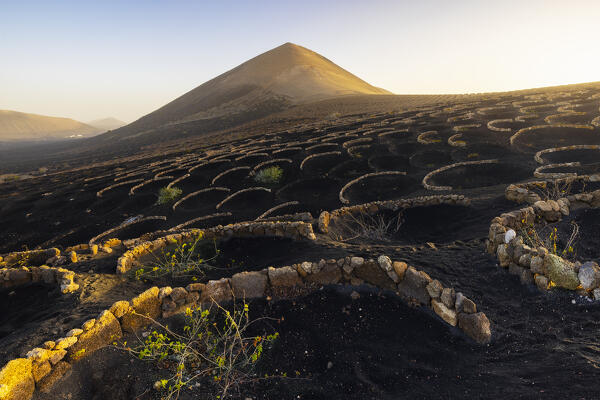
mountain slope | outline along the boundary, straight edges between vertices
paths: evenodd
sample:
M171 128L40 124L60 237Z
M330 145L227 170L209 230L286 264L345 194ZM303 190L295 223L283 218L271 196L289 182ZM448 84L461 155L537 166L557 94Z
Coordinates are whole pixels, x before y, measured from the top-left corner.
M221 75L201 85L153 112L125 127L109 134L111 138L124 138L152 132L161 127L203 121L203 128L221 128L263 117L294 105L347 95L366 94L392 94L384 89L376 88L318 54L306 48L291 43L287 43L256 57Z
M105 132L109 130L114 130L126 125L126 123L122 121L112 117L107 117L109 118L100 119L89 122L87 124L101 131L101 132Z
M96 128L68 118L52 117L7 110L0 110L0 141L12 141L27 140L29 141L63 139L71 137L88 137L101 132Z

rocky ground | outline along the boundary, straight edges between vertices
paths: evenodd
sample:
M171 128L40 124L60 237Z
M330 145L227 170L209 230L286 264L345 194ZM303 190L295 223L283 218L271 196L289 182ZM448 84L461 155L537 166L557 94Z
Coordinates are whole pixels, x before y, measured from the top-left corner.
M350 115L247 138L182 148L167 157L128 158L118 162L3 183L0 187L0 253L53 246L60 249L94 240L101 248L95 257L82 250L76 263L63 259L65 267L77 273L78 292L66 296L39 285L0 291L0 363L22 355L52 337L58 337L117 301L131 298L153 284L116 274L117 258L140 236L177 227L196 228L266 218L313 221L318 240L305 241L271 238L239 238L220 242L218 268L201 277L200 282L230 276L240 271L348 256L376 258L382 254L414 265L475 301L492 323L492 341L485 345L477 344L424 308L412 308L392 293L380 293L365 285L350 287L331 286L290 299L262 299L251 302L252 313L282 320L276 327L281 337L257 367L261 375L285 372L288 377L254 382L240 387L239 397L256 399L387 398L595 398L600 345L596 333L599 305L559 290L541 294L534 285L523 285L486 253L485 240L492 217L520 207L503 196L507 184L533 179L540 162L533 157L537 151L553 146L600 145L599 127L591 124L600 114L599 88L575 87L547 92L497 94L458 104L441 104L393 113ZM36 393L39 399L89 398L142 399L160 396L150 388L162 371L112 348L104 348L74 365L49 393ZM415 197L434 194L462 194L472 201L467 205L434 205L402 209L400 223L383 237L319 234L316 221L321 212L372 201ZM582 230L576 253L598 261L597 212L592 209L571 214ZM544 163L579 163L548 172L587 172L597 170L595 150L564 150L547 155ZM272 184L257 183L252 173L272 164L283 168L283 180ZM170 184L183 190L177 203L157 205L158 190ZM209 395L198 387L181 398L201 398ZM551 128L563 118L570 124L587 125ZM564 220L558 228L567 230L570 220ZM545 126L523 131L514 137L521 128ZM391 170L405 174L378 174Z

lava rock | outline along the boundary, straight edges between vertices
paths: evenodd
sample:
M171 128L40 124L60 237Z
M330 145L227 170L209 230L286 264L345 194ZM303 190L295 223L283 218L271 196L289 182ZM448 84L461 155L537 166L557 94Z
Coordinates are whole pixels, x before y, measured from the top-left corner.
M431 298L427 290L427 286L432 280L427 274L422 271L418 271L412 267L408 267L403 281L398 286L398 292L400 296L406 299L415 299L420 303L430 305Z
M579 280L583 289L588 290L594 289L600 287L600 268L597 263L591 261L585 263L580 267L578 275Z
M577 289L580 283L578 276L569 262L553 254L548 254L545 258L544 268L547 270L548 278L558 286L566 289L573 290Z
M471 314L461 313L458 314L458 326L469 336L479 343L482 344L488 343L491 339L490 323L487 317L484 313L480 312Z

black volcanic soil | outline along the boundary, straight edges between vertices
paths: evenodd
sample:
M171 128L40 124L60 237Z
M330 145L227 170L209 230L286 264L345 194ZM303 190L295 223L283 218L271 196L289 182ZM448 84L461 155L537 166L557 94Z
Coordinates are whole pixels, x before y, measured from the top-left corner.
M252 304L252 312L282 320L275 326L281 337L257 367L260 375L286 372L292 378L261 381L241 386L237 398L268 399L528 398L597 399L600 358L600 305L557 290L545 295L497 266L494 258L485 252L485 240L491 218L520 206L504 199L506 185L531 179L537 165L530 151L547 146L558 135L569 146L569 137L552 130L550 139L538 133L524 136L527 148L510 145L511 132L490 132L485 127L490 118L519 118L521 102L532 102L532 96L541 96L547 105L535 119L510 126L514 128L543 124L544 117L557 113L552 94L570 90L570 101L597 111L596 87L590 85L482 96L414 98L414 109L401 112L397 99L356 97L298 107L243 127L229 136L193 136L196 128L190 124L184 141L171 141L139 151L140 145L127 144L98 155L72 152L67 165L52 161L50 174L0 184L0 252L79 244L136 216L166 216L166 221L141 223L105 236L126 239L171 227L199 217L209 217L193 227L252 220L276 205L296 201L274 213L308 211L316 218L321 211L340 208L339 190L348 182L370 172L403 171L407 175L365 179L346 191L350 205L376 200L386 200L436 194L462 194L472 199L472 205L419 207L404 210L402 227L386 241L360 240L342 244L322 235L311 243L269 238L232 240L219 244L221 254L216 266L202 280L231 276L234 272L351 255L374 257L384 254L423 269L446 286L452 286L474 300L492 323L492 340L489 345L479 346L426 310L410 308L391 293L374 293L367 287L329 287L291 299L256 300ZM126 248L117 246L115 253L65 266L77 273L81 291L72 296L60 296L48 288L33 286L0 292L0 364L76 327L120 299L129 299L153 284L115 275L116 259ZM147 399L160 397L151 387L161 370L108 347L76 364L48 394L35 394L39 399ZM242 173L237 181L224 178L211 186L211 181L222 171L241 166L254 167L264 161L289 157L282 182L261 185ZM596 210L578 210L558 225L562 235L573 218L581 227L578 255L597 259L600 216ZM176 207L156 204L157 191L188 171L191 176L174 184L187 194L214 186L226 186L232 191L198 195ZM420 183L430 171L455 162L498 158L499 163L451 169L432 177L432 183L454 186L451 191L427 191ZM469 133L466 148L456 148L445 143L455 125L478 123L482 127ZM119 182L168 176L171 170L173 178L153 182L129 194L136 182L105 191L101 198L95 193ZM317 151L340 151L343 157L316 159L300 171L300 162L316 151L307 148L328 142ZM443 141L428 146L417 142L418 132L436 129ZM217 210L216 205L228 195L252 186L264 186L271 190L241 194ZM354 145L368 146L349 153L342 143L361 138L370 138ZM211 398L207 392L189 391L180 398ZM469 121L452 122L451 118L473 111ZM27 157L17 161L15 156L5 162L11 166L27 164ZM480 108L498 106L501 112L477 113ZM183 285L187 282L165 280L159 284ZM349 297L353 289L361 294L359 300ZM217 212L231 212L230 216L210 217ZM276 154L287 146L296 150Z

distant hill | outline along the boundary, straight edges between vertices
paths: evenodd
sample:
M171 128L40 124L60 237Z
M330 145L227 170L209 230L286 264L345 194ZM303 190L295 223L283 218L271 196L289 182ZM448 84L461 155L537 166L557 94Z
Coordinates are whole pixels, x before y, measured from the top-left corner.
M117 129L121 127L126 125L126 123L122 121L112 117L107 117L109 118L100 119L89 122L87 124L104 132L111 130Z
M28 141L49 140L90 137L101 132L101 130L80 122L67 118L53 117L7 110L0 110L0 141Z
M291 106L336 97L361 94L392 94L388 91L372 86L324 57L306 48L291 43L287 43L254 58L223 74L201 85L153 112L122 128L104 135L102 139L121 139L155 132L161 128L185 124L189 126L210 130L222 128L249 121L283 110Z

